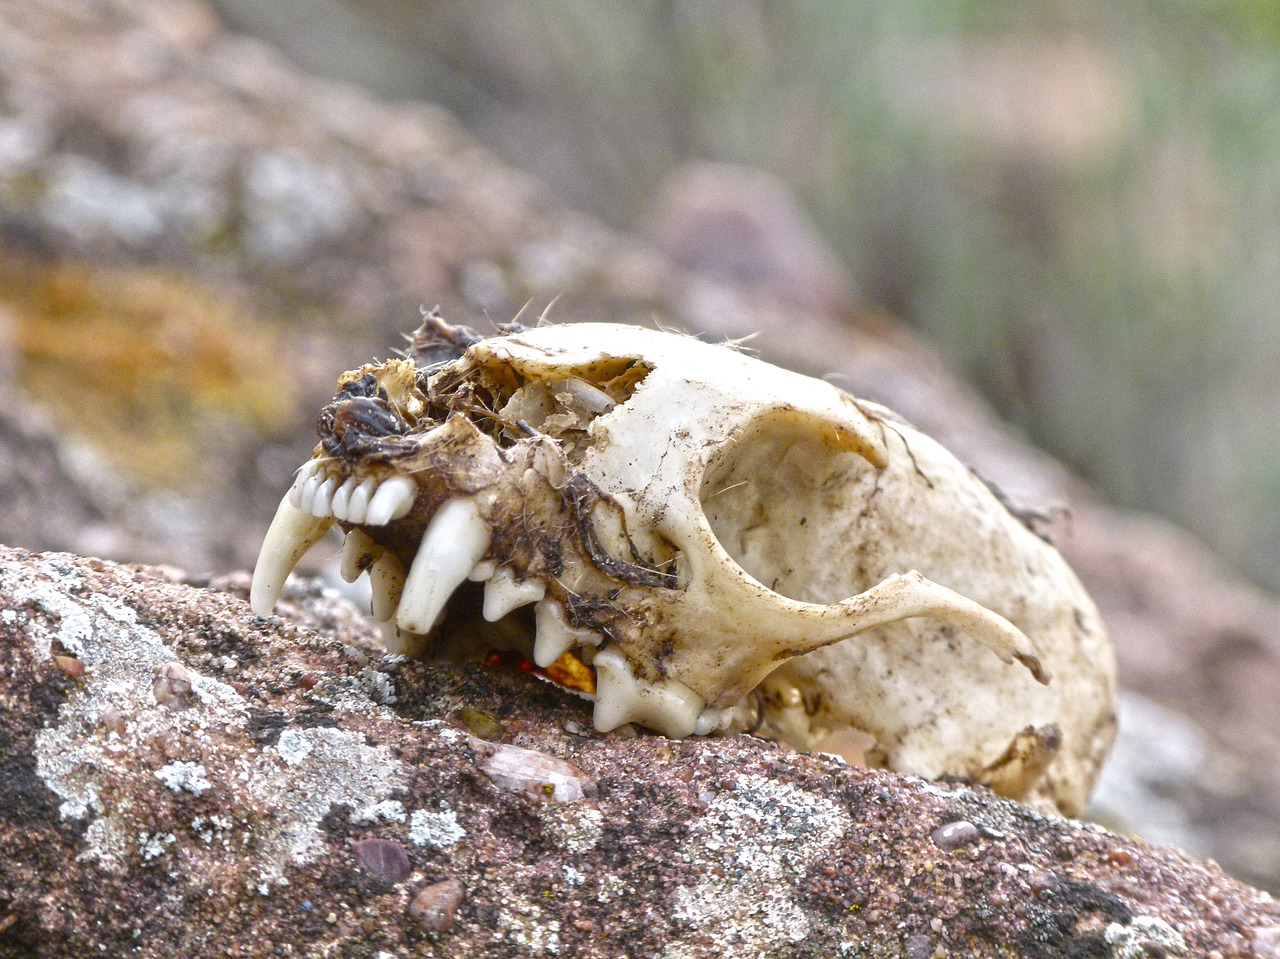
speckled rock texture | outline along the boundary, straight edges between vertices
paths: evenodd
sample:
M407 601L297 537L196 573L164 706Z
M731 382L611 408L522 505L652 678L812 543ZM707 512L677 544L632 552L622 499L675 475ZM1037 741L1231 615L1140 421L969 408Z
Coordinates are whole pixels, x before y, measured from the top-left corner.
M318 956L833 957L1274 957L1280 954L1280 905L1208 864L1072 821L1048 818L982 791L859 769L748 738L671 741L645 733L595 734L585 704L524 673L498 665L463 670L385 658L373 650L373 625L337 596L307 581L291 590L272 619L255 619L245 601L245 576L193 582L175 571L5 548L0 560L0 956Z

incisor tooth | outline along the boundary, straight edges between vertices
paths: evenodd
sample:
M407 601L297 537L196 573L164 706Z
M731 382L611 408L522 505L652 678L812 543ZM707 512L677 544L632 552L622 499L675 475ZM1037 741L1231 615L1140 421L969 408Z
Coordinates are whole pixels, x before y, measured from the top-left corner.
M303 482L298 505L301 510L314 515L313 508L315 497L325 478L317 473L313 473Z
M333 478L325 478L316 490L310 504L310 511L312 515L318 518L332 517L331 501L337 484Z
M305 485L316 473L320 464L314 460L310 460L298 469L288 494L291 503L297 508L301 509L301 495Z
M396 554L386 550L369 570L372 591L371 602L371 615L379 622L386 622L392 620L396 613L402 594L406 578L406 571L403 564Z
M288 576L309 548L322 538L333 523L332 518L316 518L294 506L287 493L280 504L264 538L254 572L250 592L250 605L256 615L269 616Z
M430 520L410 568L395 620L401 628L424 635L429 632L453 592L466 578L488 549L492 531L480 516L474 498L464 498L447 501Z
M562 605L554 600L542 599L535 605L535 628L534 661L540 667L547 668L557 661L562 654L577 645L597 645L602 638L592 630L573 627L567 623Z
M331 513L336 519L347 520L348 507L351 494L358 485L355 477L349 477L334 493L331 503Z
M346 521L352 523L360 524L364 523L372 494L377 484L373 478L367 478L358 485L352 492L348 501Z
M349 583L354 583L361 573L372 566L384 551L366 534L358 529L352 529L347 535L344 541L340 571L342 578Z
M536 580L516 581L510 569L500 568L485 582L482 613L486 621L495 622L517 608L541 600L545 595L545 584Z
M408 513L416 496L416 486L412 480L403 476L396 476L382 482L370 500L364 523L368 525L384 525Z
M702 698L685 684L670 678L650 682L637 678L625 657L616 647L610 646L598 652L592 662L597 681L596 700L593 712L593 722L597 730L605 732L629 722L636 722L674 738L684 738L694 733L705 704Z

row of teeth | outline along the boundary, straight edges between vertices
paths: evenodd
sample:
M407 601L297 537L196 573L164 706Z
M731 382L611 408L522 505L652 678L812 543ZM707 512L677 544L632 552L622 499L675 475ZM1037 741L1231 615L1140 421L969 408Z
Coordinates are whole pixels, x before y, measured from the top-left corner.
M412 506L417 492L414 483L408 477L396 476L380 482L370 477L360 481L352 477L339 484L334 478L326 476L319 461L311 460L300 469L288 494L290 503L300 511L318 519L331 518L357 524L380 526L407 515Z
M534 604L536 634L533 660L541 667L549 667L566 651L577 646L599 644L601 637L595 631L569 626L561 603L547 597L544 584L535 580L518 581L510 570L483 560L491 541L491 530L479 514L474 498L460 498L445 503L430 521L408 570L394 552L381 548L363 531L355 528L345 535L340 574L350 583L367 571L372 586L371 613L383 628L384 642L391 653L414 654L440 618L448 600L465 579L484 583L482 615L492 623L525 605ZM352 497L338 498L350 481L337 488L329 478L317 483L316 469L304 470L281 503L263 541L250 592L251 607L258 616L269 616L289 575L312 545L321 539L337 519L360 523L352 514ZM409 511L414 495L402 493L405 477L384 480L369 501L364 525L378 525ZM392 495L379 500L389 488Z
M367 571L372 586L371 613L381 626L384 644L391 653L410 655L420 653L426 637L438 623L452 594L465 581L484 582L482 614L487 621L497 621L516 609L533 603L536 629L533 660L545 669L572 648L601 645L602 637L594 631L569 625L562 604L547 596L543 582L517 579L511 570L484 559L493 535L472 496L446 501L430 520L408 569L395 553L382 547L361 529L351 529L345 537L340 573L350 583ZM374 487L349 480L340 485L323 475L313 461L304 468L279 506L263 542L250 589L250 603L255 615L270 616L287 578L308 550L338 521L380 526L409 512L416 490L409 479L395 476ZM717 719L694 691L672 678L655 682L638 679L623 653L611 644L595 652L591 662L596 674L594 724L603 731L634 721L677 737L710 731Z

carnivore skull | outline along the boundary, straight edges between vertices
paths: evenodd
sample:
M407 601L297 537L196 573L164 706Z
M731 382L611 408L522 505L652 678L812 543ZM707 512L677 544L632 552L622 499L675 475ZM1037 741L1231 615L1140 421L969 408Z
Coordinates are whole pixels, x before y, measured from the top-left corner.
M939 445L887 411L818 381L768 365L735 350L670 333L606 324L547 326L485 338L429 315L405 357L347 372L320 418L321 441L281 504L262 547L250 597L255 612L267 616L298 559L335 523L346 533L342 573L351 580L367 570L373 585L372 611L392 652L458 657L510 646L594 698L594 723L602 731L633 721L673 737L750 729L809 750L855 730L875 739L866 756L872 764L930 777L966 775L1011 796L1078 815L1114 734L1115 663L1096 609L1058 553L1010 514L989 489Z

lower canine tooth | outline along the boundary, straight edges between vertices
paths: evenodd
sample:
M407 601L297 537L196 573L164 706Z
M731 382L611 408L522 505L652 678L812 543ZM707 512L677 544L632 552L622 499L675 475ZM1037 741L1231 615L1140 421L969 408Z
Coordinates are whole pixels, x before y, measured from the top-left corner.
M256 615L269 616L288 576L309 548L322 538L333 523L332 518L315 518L292 504L290 494L285 494L264 538L254 572L250 592L250 605Z
M636 722L674 738L685 738L694 733L705 704L702 698L682 682L669 678L651 682L637 677L623 654L615 647L608 647L597 653L592 662L597 678L597 687L593 721L597 731L608 731L628 722Z
M359 529L352 529L347 535L344 541L340 571L342 578L349 583L354 583L361 573L370 568L382 554L382 548L376 545L370 537Z
M577 645L597 645L602 638L593 631L568 625L562 604L549 599L543 599L535 606L535 628L534 661L540 667L547 668L557 661L563 653Z
M410 657L418 657L427 648L427 637L402 630L395 622L389 621L379 624L384 646L388 653Z
M395 620L401 628L421 634L429 632L455 589L463 582L488 549L491 537L490 526L480 517L475 499L465 498L447 501L430 520L410 568Z
M541 600L545 595L545 584L535 580L516 582L513 573L507 569L498 569L485 584L482 613L486 621L495 622L517 608Z
M402 595L406 577L404 565L394 553L387 551L372 565L369 571L372 590L371 603L371 615L379 622L387 622L393 619Z
M381 483L369 502L365 520L366 525L384 525L407 514L412 506L416 495L416 485L409 477L395 476Z

